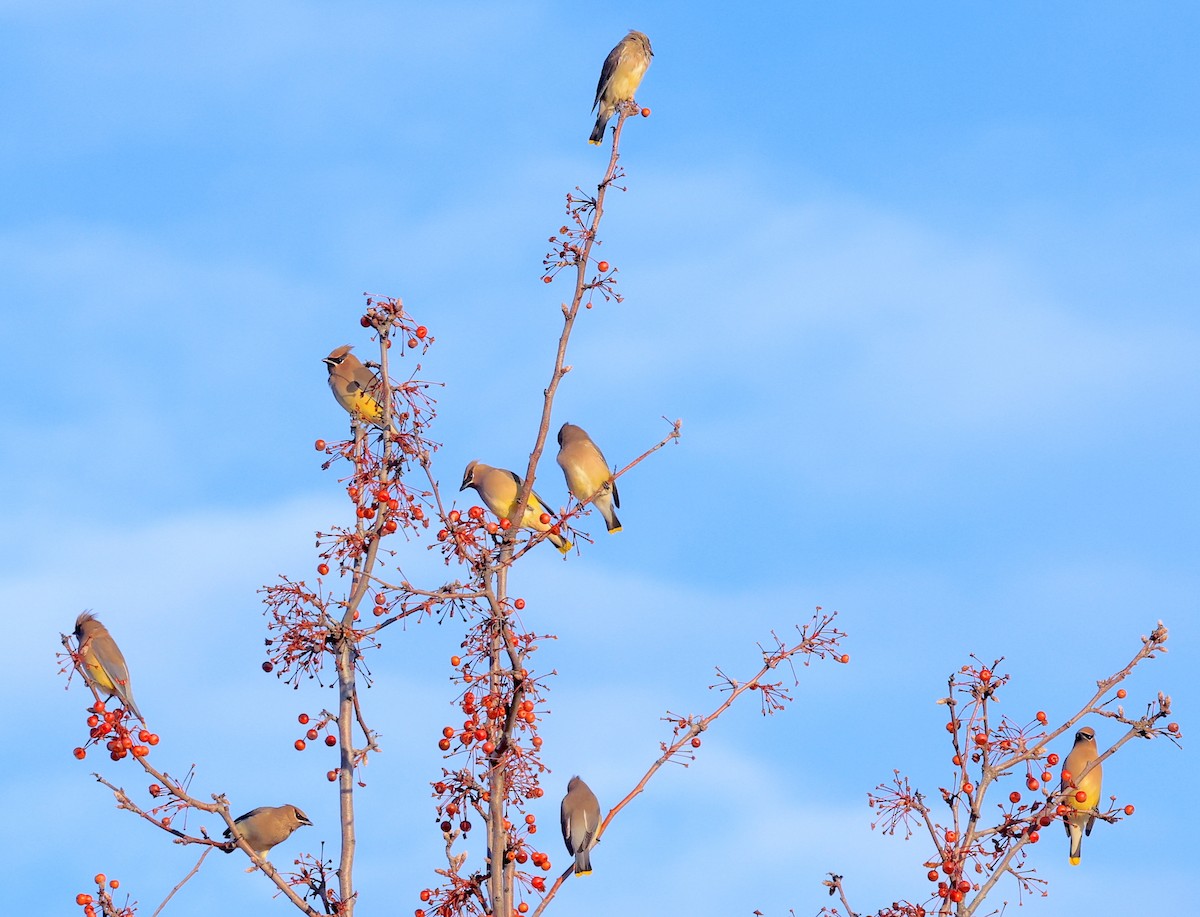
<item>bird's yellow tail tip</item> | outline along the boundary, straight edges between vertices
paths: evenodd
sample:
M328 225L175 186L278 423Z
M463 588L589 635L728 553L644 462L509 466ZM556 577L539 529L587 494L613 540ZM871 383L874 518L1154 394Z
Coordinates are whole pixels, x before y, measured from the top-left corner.
M577 870L575 874L580 876L591 875L593 870L587 869L585 870Z
M1070 864L1073 866L1078 866L1081 861L1081 857L1070 857Z
M559 552L565 555L570 551L573 546L571 542L564 540L562 544L558 548Z
M609 530L609 534L612 534L620 532L623 530L623 526L617 526Z
M589 145L601 145L601 141L597 140L590 140L589 138Z

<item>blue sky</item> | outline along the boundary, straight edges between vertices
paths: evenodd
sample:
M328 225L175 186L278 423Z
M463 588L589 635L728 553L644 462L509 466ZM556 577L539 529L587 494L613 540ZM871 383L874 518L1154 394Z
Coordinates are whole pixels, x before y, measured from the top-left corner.
M975 653L1015 673L1001 709L1021 722L1043 708L1059 723L1165 619L1172 652L1135 673L1129 709L1168 691L1185 728L1196 685L1200 311L1195 48L1200 12L1177 4L1004 5L764 4L749 13L705 3L564 8L550 4L122 4L1 2L0 289L6 346L0 580L20 643L9 699L33 703L35 750L0 764L4 808L27 826L10 867L65 907L97 869L120 878L149 914L195 860L120 812L69 751L84 735L83 693L54 673L58 636L87 607L108 623L130 659L138 701L163 739L155 760L174 772L198 764L197 793L226 792L237 809L292 801L316 821L276 853L277 864L336 835L325 749L294 753L295 715L333 702L315 687L292 692L258 670L265 627L256 589L281 573L312 577L312 532L345 519L347 504L310 444L345 430L319 359L339 343L369 344L357 323L364 291L399 296L438 339L421 372L442 381L437 474L454 491L470 458L517 468L529 453L567 285L540 283L540 262L569 190L598 181L604 155L585 143L599 63L628 27L648 32L657 55L638 97L654 114L629 124L623 148L629 193L611 199L602 248L627 298L581 318L554 420L580 423L622 465L666 432L661 416L684 418L684 438L622 481L624 531L566 559L536 551L514 578L531 627L556 634L540 661L558 672L542 734L551 775L541 819L557 867L556 784L581 771L606 805L623 795L657 753L662 711L707 711L714 664L743 676L755 670L757 642L824 607L839 610L853 664L803 670L794 706L768 721L748 705L719 722L692 767L666 771L605 835L591 879L565 888L554 913L812 913L828 901L819 883L830 869L845 875L858 911L925 894L926 845L872 834L865 794L899 767L931 795L951 778L940 698L948 675ZM461 639L453 625L424 624L386 635L367 702L385 742L360 797L362 907L416 907L440 854L427 785L441 773L435 742L451 714L448 659ZM1050 829L1033 860L1051 895L1029 911L1069 915L1190 904L1195 801L1179 795L1190 755L1159 742L1129 745L1106 767L1105 792L1138 806L1135 817L1092 833L1080 868L1067 867L1065 835ZM270 888L224 857L210 860L168 907L176 917L265 906ZM416 543L401 558L406 574L440 583L441 567ZM556 505L566 494L550 456L537 488ZM104 772L132 789L144 781L126 766Z

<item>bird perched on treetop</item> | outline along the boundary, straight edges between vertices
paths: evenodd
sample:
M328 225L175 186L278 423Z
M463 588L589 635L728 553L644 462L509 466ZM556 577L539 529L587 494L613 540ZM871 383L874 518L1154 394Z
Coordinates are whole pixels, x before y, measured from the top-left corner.
M653 51L648 37L642 32L631 30L612 50L605 60L598 83L593 110L599 109L595 126L589 138L590 144L598 144L602 142L606 125L620 102L632 101L653 56Z
M323 361L327 365L329 385L338 403L354 417L360 418L382 430L384 426L384 410L381 402L383 388L381 380L356 357L351 353L352 345L343 345L333 350ZM392 430L397 431L393 423Z
M466 467L460 491L470 487L476 490L490 511L500 519L507 519L518 501L522 480L517 474L506 469L496 468L476 460L470 462ZM548 513L544 503L536 493L531 491L519 527L549 533L546 538L565 555L572 546L570 542L550 530L553 523L541 521L541 516Z
M1083 772L1087 765L1099 756L1094 730L1085 726L1077 731L1073 747L1063 764L1060 791L1068 793L1063 802L1073 810L1064 815L1065 826L1070 842L1069 856L1071 865L1079 865L1081 857L1081 845L1084 834L1090 836L1101 794L1102 766L1096 763L1084 776ZM1077 793L1084 793L1083 801L1077 800Z
M599 803L594 793L580 777L574 775L569 782L567 792L562 802L560 812L562 832L567 849L575 858L575 875L591 874L590 849L595 845L601 818Z
M256 854L265 860L273 847L284 841L299 827L312 824L303 811L292 805L281 805L255 808L234 820L239 832ZM231 829L227 828L222 836L232 838ZM253 866L245 871L252 872L257 866ZM230 853L235 848L231 847L224 851Z
M116 696L124 706L145 724L144 719L133 698L127 665L122 653L107 629L91 612L84 612L78 616L74 632L84 677L100 694L110 697Z
M622 528L613 506L620 507L619 494L612 473L600 450L586 432L576 424L564 423L558 434L559 451L557 461L563 471L569 491L580 502L590 499L604 518L609 533L619 532Z

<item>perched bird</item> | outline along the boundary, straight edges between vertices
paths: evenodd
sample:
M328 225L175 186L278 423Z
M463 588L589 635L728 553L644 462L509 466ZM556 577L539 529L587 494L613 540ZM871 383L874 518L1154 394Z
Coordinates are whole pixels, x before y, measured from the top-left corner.
M1080 864L1082 838L1084 834L1090 836L1101 794L1102 766L1096 763L1084 776L1083 772L1087 765L1099 756L1094 731L1091 727L1083 727L1076 733L1073 747L1063 764L1060 791L1068 793L1064 800L1065 804L1075 810L1064 816L1065 826L1070 842L1069 856L1071 865ZM1077 791L1086 794L1083 801L1076 800Z
M612 50L605 60L598 83L593 110L599 109L595 126L589 138L590 144L601 144L606 126L620 102L632 101L643 77L651 62L653 51L648 37L642 32L631 30Z
M596 835L601 819L599 803L594 793L580 777L574 775L569 781L567 791L561 805L561 823L564 840L569 853L575 856L575 875L586 875L592 872L589 852L596 842Z
M506 469L496 468L476 460L470 462L466 467L460 491L473 486L491 512L501 519L507 518L518 500L522 479L515 473ZM540 497L535 492L531 492L519 527L550 533L546 537L565 555L573 545L561 536L550 531L552 523L543 523L540 517L548 511Z
M258 807L234 820L240 834L259 857L265 860L273 847L283 842L298 828L312 823L302 810L292 805ZM231 828L224 831L224 837L232 838ZM235 848L231 847L224 852L230 853ZM252 866L246 872L253 871L256 867Z
M338 403L354 417L358 417L381 429L384 425L384 411L381 399L382 384L379 378L351 353L352 345L343 345L333 350L323 361L327 365L329 385Z
M85 679L100 693L109 697L116 696L127 710L144 723L144 719L133 698L127 665L122 653L105 626L90 611L78 615L74 632Z
M565 422L558 434L559 452L556 460L564 473L569 492L582 503L590 498L605 520L608 533L620 532L622 527L614 511L614 505L619 508L620 502L615 480L602 453L582 427Z

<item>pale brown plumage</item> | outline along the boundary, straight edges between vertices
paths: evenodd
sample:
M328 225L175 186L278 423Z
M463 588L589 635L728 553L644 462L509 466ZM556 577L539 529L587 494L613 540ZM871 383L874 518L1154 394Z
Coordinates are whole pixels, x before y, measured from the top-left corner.
M303 811L292 805L280 805L255 808L234 820L240 834L255 853L265 860L273 847L283 842L299 827L312 824ZM227 828L224 832L224 837L232 839L232 831ZM233 846L225 851L232 852ZM256 867L252 867L246 871L252 871Z
M105 626L89 611L78 615L74 633L78 646L78 653L82 666L81 671L87 681L101 694L108 697L115 697L136 717L144 723L144 719L133 698L127 664L121 651Z
M561 825L564 839L568 852L575 857L575 875L591 874L590 851L596 842L601 819L599 803L594 793L580 777L574 775L568 783L567 793L562 801L560 812Z
M569 492L581 503L590 499L605 520L607 531L613 533L621 531L621 525L613 508L620 506L619 493L611 471L602 453L587 433L577 425L565 423L558 433L559 452L556 460L564 473Z
M352 345L344 345L333 350L323 361L327 365L329 386L339 404L351 415L379 428L384 428L384 410L381 402L383 393L381 380L355 356L351 353Z
M518 501L522 480L517 474L506 469L496 468L476 460L466 466L460 491L470 487L474 488L490 511L500 519L507 519ZM551 530L553 522L541 522L542 513L549 514L549 510L536 492L531 492L519 527L547 533L547 539L565 555L572 546L571 542Z
M1100 799L1102 779L1102 766L1098 763L1084 774L1085 767L1099 756L1094 730L1085 726L1077 731L1073 747L1063 764L1060 791L1067 793L1064 803L1072 809L1063 818L1069 840L1069 858L1072 866L1080 863L1082 838L1085 834L1090 836ZM1086 794L1082 802L1075 797L1078 791Z
M651 62L653 51L648 37L642 32L631 30L612 50L605 60L597 87L593 110L599 109L595 126L589 138L590 144L601 144L606 126L620 102L632 101L643 77Z

